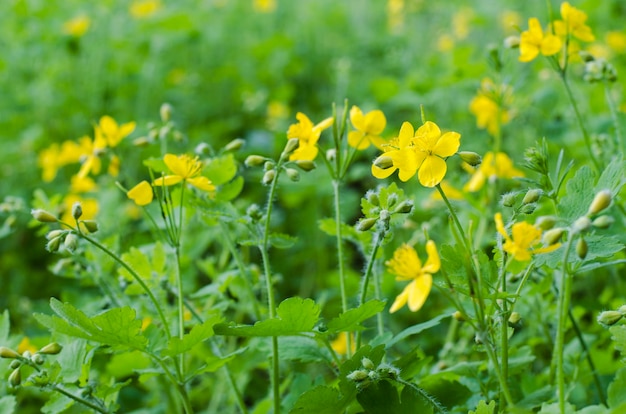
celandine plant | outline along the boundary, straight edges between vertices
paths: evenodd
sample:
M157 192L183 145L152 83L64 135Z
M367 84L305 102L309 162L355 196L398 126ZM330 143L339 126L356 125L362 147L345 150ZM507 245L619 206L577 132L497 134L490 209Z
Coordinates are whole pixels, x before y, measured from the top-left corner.
M0 397L2 412L18 412L28 398L43 398L41 412L294 413L620 413L626 411L626 368L623 364L626 341L626 297L611 286L623 286L626 164L620 149L619 117L609 92L607 103L614 126L611 151L599 150L571 91L577 63L586 82L602 82L607 91L617 74L609 63L583 53L584 61L576 63L572 42L594 40L584 12L563 2L559 18L544 27L535 17L529 20L528 29L506 43L519 46L519 60L526 63L544 55L565 87L585 151L582 161L542 139L517 157L511 143L519 96L526 92L507 83L500 51L492 55L496 73L485 79L468 108L487 135L486 151L442 114L429 121L424 109L415 108L415 116L392 125L380 109L364 110L346 101L323 120L297 112L295 121L280 137L278 154L260 152L242 155L247 141L236 138L220 149L205 143L190 151L167 103L161 107L160 121L147 126L145 136L130 139L138 128L134 122L120 123L106 115L94 126L94 136L44 148L39 159L44 181L63 181L69 190L60 196L36 192L31 213L49 252L59 256L50 272L81 288L50 299L50 312L36 312L33 318L52 335L29 338L11 331L8 310L0 318L0 367L7 381ZM319 215L306 217L319 231L313 236L304 233L304 223L287 227L295 197L318 206ZM314 289L299 289L305 270L321 259L331 264L315 273ZM308 236L323 240L323 258L311 251ZM313 198L300 189L313 181L318 192Z

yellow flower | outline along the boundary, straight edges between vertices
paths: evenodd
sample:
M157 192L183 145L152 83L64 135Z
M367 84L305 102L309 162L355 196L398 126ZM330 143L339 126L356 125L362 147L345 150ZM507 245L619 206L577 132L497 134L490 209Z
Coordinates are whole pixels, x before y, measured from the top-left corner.
M130 122L120 125L111 117L107 115L101 117L99 124L95 127L96 141L100 139L104 140L104 145L114 149L121 141L124 138L131 134L134 130L136 126L136 122Z
M496 213L494 217L497 231L501 234L505 241L502 248L517 261L526 261L531 259L533 254L547 253L555 250L561 246L557 243L549 246L533 249L533 247L541 241L542 230L526 222L515 223L512 227L512 238L506 231L502 219L501 213Z
M392 33L396 33L400 32L404 25L405 17L406 13L405 8L405 0L387 0L387 24L389 29Z
M130 9L130 13L134 18L138 19L147 18L155 14L161 7L160 1L156 0L136 0L131 4Z
M476 95L471 101L469 106L470 112L476 116L477 128L486 129L493 136L497 135L501 126L509 122L512 114L505 108L511 103L511 89L507 84L497 85L489 78L484 78L481 82L481 87Z
M562 2L560 10L562 20L558 20L554 22L554 29L556 34L564 38L568 37L570 35L582 41L589 42L594 41L595 39L590 27L585 24L587 17L586 13L572 6L567 2Z
M507 33L511 33L515 31L516 34L515 28L520 26L522 19L519 13L515 11L507 10L500 15L500 25L502 29L504 29Z
M390 158L393 164L390 168L383 169L375 165L372 166L372 174L377 178L386 178L399 169L399 179L406 182L417 173L420 183L426 187L433 187L440 183L446 174L447 168L445 158L456 153L460 145L460 134L456 132L449 132L442 134L440 129L435 123L428 121L414 133L414 127L408 122L404 122L397 139L397 148L385 152L382 156Z
M90 26L91 22L89 18L85 15L79 15L67 21L63 25L63 32L71 36L78 37L82 37L88 30Z
M338 354L342 355L346 355L347 352L348 334L347 332L341 332L331 343L332 349ZM351 342L351 353L353 354L356 350L356 343L355 339L354 334L350 334Z
M88 177L82 177L78 175L74 175L71 178L70 192L75 193L81 193L93 191L96 187L96 183L92 178Z
M544 34L541 26L537 18L529 18L529 30L521 33L520 40L520 54L519 61L524 62L529 62L536 58L540 53L545 56L550 56L559 52L563 43L557 36L550 34Z
M314 160L318 153L317 143L322 131L330 127L333 123L333 119L331 116L314 126L311 121L305 114L298 112L295 117L299 122L290 126L287 132L287 138L299 138L299 147L290 155L290 160Z
M263 13L268 13L273 12L276 8L276 0L254 0L253 2L253 6L256 11Z
M465 198L463 192L459 190L453 186L447 181L443 180L440 184L441 189L449 200L464 200ZM442 200L442 196L441 196L440 192L435 190L431 195L431 200Z
M348 141L349 145L359 150L363 150L367 148L372 144L381 149L384 141L380 136L386 125L386 118L382 111L378 110L374 110L364 115L359 107L353 106L350 111L350 120L353 126L357 130L349 132L348 137Z
M152 187L148 182L144 180L139 183L127 192L128 198L134 201L138 206L144 206L150 203L153 199L153 191Z
M626 33L618 31L612 31L605 34L605 39L607 44L614 52L619 53L626 53Z
M42 177L44 181L49 182L55 178L59 169L69 164L78 163L81 159L87 155L88 151L85 146L89 141L89 137L82 137L78 143L71 141L64 141L60 147L55 143L40 152L38 158L38 163L42 170Z
M409 309L414 312L419 310L423 305L432 287L432 274L440 270L440 259L434 242L430 239L426 245L426 249L428 256L427 262L423 266L414 248L405 243L395 251L392 259L386 262L390 272L396 275L396 280L403 281L411 281L397 297L389 310L392 314L408 303Z
M16 350L19 354L23 354L25 351L29 351L33 353L37 352L37 348L31 343L29 338L28 337L24 337L18 345L18 346Z
M523 177L524 173L513 166L513 162L504 152L499 152L494 156L494 152L487 152L484 156L481 164L475 171L469 181L464 187L464 191L475 192L481 189L487 179L492 180L496 178L508 178Z
M202 170L202 164L197 157L193 158L185 154L180 155L166 154L163 159L166 165L173 174L162 177L154 181L153 185L160 186L170 186L181 182L188 183L201 190L206 191L214 191L215 187L208 178L200 175Z

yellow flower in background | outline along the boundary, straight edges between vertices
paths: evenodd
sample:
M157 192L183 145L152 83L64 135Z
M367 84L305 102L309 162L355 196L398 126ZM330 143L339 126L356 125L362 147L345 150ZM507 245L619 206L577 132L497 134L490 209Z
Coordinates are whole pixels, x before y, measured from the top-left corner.
M445 33L441 35L440 35L438 39L437 40L437 50L441 52L446 52L451 51L454 47L455 44L454 39L451 35Z
M355 130L348 133L348 144L353 147L359 150L363 150L367 148L372 144L381 149L384 141L380 136L386 125L386 118L382 111L378 110L374 110L364 115L359 107L353 106L350 111L350 120Z
M331 342L331 346L334 351L338 354L342 355L346 355L348 347L347 345L348 341L348 332L340 332L338 336ZM350 333L351 343L351 355L356 351L356 343L355 339L354 334Z
M405 0L387 0L387 21L388 29L393 33L398 33L404 27L405 11Z
M407 181L417 173L419 181L424 187L434 187L442 181L447 171L446 158L456 153L460 145L460 134L456 132L449 132L442 134L440 129L434 122L428 121L414 132L413 126L408 122L403 122L397 141L398 147L386 152L376 160L372 168L372 174L379 179L386 178L398 170L400 181ZM387 168L381 168L378 164L382 157L388 159L393 163Z
M119 125L112 117L105 115L100 118L99 124L95 127L96 141L102 139L106 143L103 145L112 148L116 147L121 141L135 130L136 124L135 122L130 122Z
M529 62L536 58L540 53L545 56L551 56L559 52L562 46L562 42L560 38L551 34L544 34L540 23L537 18L530 18L528 22L529 28L527 31L522 32L520 39L520 54L519 61L524 62Z
M605 37L606 44L616 53L626 53L626 33L619 31L611 31L606 34Z
M161 7L160 1L156 0L134 0L130 7L130 13L133 18L140 19L147 18L155 14Z
M84 136L80 139L78 143L71 141L64 141L60 146L55 143L44 149L39 153L38 160L38 164L42 170L42 177L44 181L49 182L55 178L59 169L67 165L77 163L88 154L88 145L90 141L89 137Z
M79 218L82 220L94 220L99 210L99 205L97 200L84 198L77 194L68 194L63 200L63 205L64 211L61 217L61 221L70 224L76 222L72 215L72 207L77 202L81 204L83 215Z
M572 36L582 41L589 42L594 41L595 39L590 27L585 24L587 17L586 13L572 6L567 2L562 2L560 10L562 20L558 20L554 22L554 30L557 35L565 38L571 35Z
M16 351L20 354L22 354L26 351L29 351L34 354L34 353L38 351L38 349L31 343L29 338L28 337L24 337L20 342L17 347Z
M461 40L465 39L469 35L470 25L471 19L475 18L473 9L466 7L461 7L452 17L452 27L455 38Z
M503 12L500 16L500 24L502 29L508 34L514 33L518 34L517 28L521 25L522 21L522 17L517 11L508 10Z
M515 168L512 160L505 153L501 152L496 153L495 156L493 152L487 152L484 156L480 165L474 172L468 183L464 187L464 191L473 192L480 190L488 179L491 180L498 178L511 178L522 177L524 176L523 172Z
M397 297L389 310L392 314L408 303L409 309L414 312L420 309L423 305L430 292L432 285L432 274L440 270L440 259L434 242L430 239L426 245L426 249L428 257L426 262L423 266L414 248L405 243L395 251L392 259L386 262L389 271L395 275L397 281L411 281Z
M96 184L94 180L90 177L86 176L87 177L82 177L78 175L74 175L71 179L70 192L75 193L83 193L92 191L96 188Z
M276 0L253 0L253 6L254 10L260 12L265 13L269 13L275 11L276 7Z
M287 138L299 138L299 147L290 155L290 160L314 160L318 153L317 143L322 131L332 126L334 118L330 117L315 125L311 121L305 114L298 112L295 117L299 122L290 126L287 132Z
M148 182L144 180L139 183L127 192L128 198L134 201L137 205L142 206L148 205L153 199L153 191L152 187Z
M477 128L485 129L493 136L498 135L502 126L509 122L511 118L511 113L507 108L511 101L511 89L506 85L495 85L491 79L486 78L481 81L481 87L477 94L472 100L469 105L470 112L476 117Z
M201 190L206 191L214 191L215 187L208 178L200 175L203 167L202 163L197 157L193 158L185 154L180 155L166 154L163 159L166 165L173 174L156 179L153 184L157 186L171 186L182 182L188 183Z
M76 37L82 37L88 30L90 26L91 22L90 18L85 15L79 15L67 21L63 25L63 32L68 35Z
M282 102L273 100L268 103L266 112L267 118L266 124L270 130L276 130L289 116L289 107Z
M443 180L440 184L441 189L449 200L456 200L460 201L465 199L463 192L453 186L447 181ZM443 200L443 199L439 191L434 191L431 195L431 200Z
M494 217L497 231L501 234L505 241L503 245L503 250L513 257L516 261L527 261L531 259L533 254L547 253L555 250L560 247L560 243L536 249L532 248L541 242L542 230L526 222L514 223L511 230L511 237L506 231L503 222L501 213L496 213Z

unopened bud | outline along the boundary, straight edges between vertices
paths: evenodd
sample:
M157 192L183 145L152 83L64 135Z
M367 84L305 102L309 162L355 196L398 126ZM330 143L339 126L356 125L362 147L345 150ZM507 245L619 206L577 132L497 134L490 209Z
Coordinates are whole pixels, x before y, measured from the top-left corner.
M380 202L378 194L372 191L370 191L366 194L366 198L368 202L374 206L380 206Z
M462 151L457 153L461 158L462 160L468 164L473 167L475 167L481 164L482 160L481 156L477 153L469 151Z
M42 209L35 209L31 210L31 212L32 216L38 221L44 223L53 223L58 221L58 220L55 216L48 212Z
M266 160L266 158L258 155L250 155L245 159L244 164L248 167L254 167L262 165Z
M71 213L74 218L74 219L78 220L82 215L83 213L82 206L80 202L75 202L72 206L72 208Z
M605 215L602 215L593 220L592 225L597 228L604 229L605 229L611 226L614 222L614 221L613 217Z
M144 147L148 145L149 145L150 141L148 137L142 136L133 140L133 145L139 147Z
M254 220L257 221L261 219L262 217L262 213L259 206L256 204L251 204L248 208L246 212L246 214Z
M521 206L520 211L523 214L529 215L533 213L536 209L537 205L534 203L529 203L531 204L526 204Z
M626 305L622 305L619 309L618 307L618 312L619 312L624 316L626 316Z
M355 370L346 376L347 378L348 379L357 382L361 382L366 379L368 378L368 371L362 370Z
M413 201L409 200L406 200L401 203L394 209L393 213L406 214L410 213L413 209L414 205Z
M392 167L393 165L393 160L390 156L382 155L380 156L374 160L374 165L379 168L383 169L387 169Z
M364 218L359 221L356 227L357 231L366 231L372 228L376 223L378 219L376 218Z
M615 324L621 320L623 316L623 314L617 311L604 311L599 314L599 315L597 319L598 323L605 326L611 326Z
M31 359L31 362L37 365L41 365L44 363L44 359L41 354L37 353L33 355L32 355L30 359Z
M21 381L21 373L20 368L15 368L10 375L8 380L11 387L16 387L20 385Z
M466 319L465 315L461 312L457 310L452 315L452 317L456 320L460 322L466 321Z
M10 370L11 369L15 369L19 368L22 364L23 363L19 360L15 359L14 360L13 359L9 365Z
M46 245L46 250L47 250L52 253L57 252L63 239L64 238L60 236L50 240L48 242Z
M590 219L586 216L581 216L573 223L572 228L573 233L576 234L587 231L591 226L592 224Z
M287 142L283 151L283 154L289 155L299 147L299 139L297 138L290 138Z
M369 358L366 357L362 358L361 363L363 367L369 370L373 370L375 367L374 363L369 359Z
M553 216L539 216L535 222L535 226L545 231L546 230L552 229L556 223L557 219Z
M509 36L504 39L504 44L505 48L511 49L515 49L519 47L520 43L520 39L519 36Z
M388 221L389 220L391 216L389 211L386 209L382 209L379 214L379 218L384 221Z
M566 229L558 227L560 228L554 228L547 231L543 234L543 240L544 244L550 246L560 242L561 238L565 231L565 230Z
M388 208L392 208L396 203L398 199L397 195L394 193L393 193L389 195L387 199L387 206Z
M576 247L576 252L578 257L582 260L584 260L587 255L588 251L588 245L586 241L581 236L578 241Z
M53 342L48 344L39 350L38 352L42 354L53 355L60 353L63 348L61 345L55 342Z
M592 54L586 51L581 50L581 51L578 52L579 55L584 62L590 62L595 60L595 59Z
M610 205L612 197L610 190L600 190L595 196L588 210L587 215L593 215L598 213L605 209Z
M527 204L534 203L539 200L539 199L541 195L541 190L537 189L532 189L528 190L524 197L522 201L522 204Z
M194 153L199 156L206 156L211 155L212 151L212 149L210 145L205 142L200 142L194 149Z
M517 312L513 311L515 312L511 312L511 313L508 320L509 323L514 325L518 323L521 319L521 315Z
M17 352L9 348L3 346L1 347L0 348L0 357L3 358L8 358L10 359L19 358L20 356Z
M160 108L160 115L162 122L166 123L170 121L173 110L173 107L168 103L163 103Z
M72 233L68 233L65 238L64 243L65 248L70 252L73 253L76 249L78 246L78 236L75 235L77 234Z
M316 168L316 166L314 162L310 160L299 160L295 161L296 166L303 170L307 172L312 170Z
M52 230L46 234L46 239L49 240L59 237L61 237L65 232L66 234L66 230Z
M262 184L265 185L270 185L273 181L276 175L276 173L274 169L273 169L266 171L262 179Z
M513 193L505 193L507 194L503 194L501 199L502 205L506 207L510 207L514 206L515 202L515 194Z
M300 180L300 175L299 171L293 168L285 168L285 171L287 175L291 181L296 182Z
M244 146L245 142L244 140L240 138L236 138L227 144L224 148L225 151L236 151L240 149Z
M272 161L269 160L265 162L263 166L264 171L268 171L274 169L275 165L276 164Z
M98 231L99 227L98 228L98 223L94 220L85 220L81 222L85 227L89 233L94 233Z
M332 148L326 151L326 159L331 162L335 160L336 158L336 149Z
M26 359L30 359L32 355L32 353L28 350L27 350L22 353L22 357Z

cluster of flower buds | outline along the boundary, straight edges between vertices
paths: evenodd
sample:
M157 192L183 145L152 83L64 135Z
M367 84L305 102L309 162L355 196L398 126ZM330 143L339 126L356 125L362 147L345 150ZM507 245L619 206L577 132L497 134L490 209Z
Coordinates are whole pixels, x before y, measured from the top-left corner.
M315 162L308 160L288 160L299 145L299 139L295 138L291 138L287 142L281 154L278 162L269 158L258 155L249 155L243 163L248 167L252 167L263 166L265 172L261 180L262 184L268 186L276 179L278 168L282 169L291 181L296 182L300 180L300 170L307 172L316 168Z
M0 358L7 359L12 359L9 367L12 371L9 377L9 383L11 387L16 387L20 385L22 380L21 373L21 367L24 365L29 365L33 367L39 367L45 363L44 355L55 355L61 352L62 348L60 344L53 342L45 346L35 353L31 353L30 351L24 351L21 355L14 350L0 345ZM47 376L46 372L42 370L39 374Z
M585 63L583 78L586 82L592 83L605 81L614 82L617 80L617 72L614 66L602 58L595 58L589 53L585 51L578 52Z
M362 367L349 373L346 378L356 383L358 389L364 389L373 382L383 379L397 379L400 375L400 370L392 365L385 363L380 363L377 367L369 358L365 357L361 361Z
M143 147L158 141L165 141L169 137L176 142L180 142L184 140L184 134L177 129L172 119L172 114L174 110L171 104L167 103L163 103L160 108L159 112L161 123L156 123L152 122L147 124L148 130L148 134L135 139L132 143L136 146Z
M374 208L369 216L360 219L356 226L357 231L367 231L373 228L378 222L384 231L388 231L390 227L390 222L393 215L400 214L409 214L413 210L414 204L412 200L408 199L400 201L395 193L390 194L382 206L379 195L380 190L376 192L370 190L366 195L366 199Z
M68 252L72 253L77 249L79 238L77 231L82 230L77 227L77 229L68 230L70 229L63 230L59 229L50 231L46 236L47 241L46 248L49 252L58 252L62 244ZM76 220L77 225L89 233L94 233L98 231L98 225L96 221L92 220L79 220L83 213L81 204L77 202L72 207L72 217ZM59 222L58 218L51 213L41 209L33 209L31 213L35 220L44 223L52 223Z
M517 209L517 213L529 215L533 213L537 207L537 203L543 194L543 190L532 188L527 190L522 199L520 205ZM501 204L505 207L514 207L516 203L516 199L520 192L510 192L502 195Z
M602 326L609 327L615 325L626 317L626 305L624 305L619 308L615 310L604 311L599 314L597 320Z

